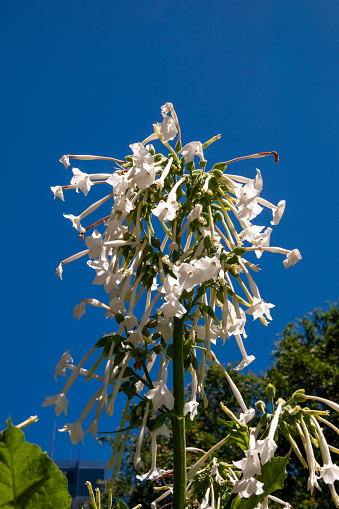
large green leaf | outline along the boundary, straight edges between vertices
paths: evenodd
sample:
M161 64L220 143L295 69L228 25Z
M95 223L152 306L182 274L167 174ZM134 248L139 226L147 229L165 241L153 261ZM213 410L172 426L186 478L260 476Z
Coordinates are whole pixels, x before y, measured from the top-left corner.
M0 433L0 509L70 509L71 503L71 498L68 492L68 484L66 478L54 463L40 447L34 444L26 443L24 432L12 425L9 418L7 422L8 428Z
M284 481L287 476L286 467L290 454L289 452L286 457L278 457L274 458L263 466L261 475L256 478L265 485L263 486L264 494L260 495L253 495L247 499L237 497L233 502L232 509L253 509L264 500L264 498L273 493L278 489L282 489Z

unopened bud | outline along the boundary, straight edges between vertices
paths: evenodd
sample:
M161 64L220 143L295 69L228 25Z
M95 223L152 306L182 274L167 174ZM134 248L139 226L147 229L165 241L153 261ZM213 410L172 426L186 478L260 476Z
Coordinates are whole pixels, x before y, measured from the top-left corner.
M274 386L270 383L269 383L266 389L266 394L269 399L271 399L275 397L275 395L276 391Z
M303 402L306 400L305 393L305 389L299 389L293 393L292 398L293 401L298 403Z
M263 426L267 426L268 423L270 418L270 414L265 413L265 414L262 415L260 419L260 424Z
M261 400L260 400L256 402L255 405L257 411L263 414L265 414L266 408L266 407L265 403Z

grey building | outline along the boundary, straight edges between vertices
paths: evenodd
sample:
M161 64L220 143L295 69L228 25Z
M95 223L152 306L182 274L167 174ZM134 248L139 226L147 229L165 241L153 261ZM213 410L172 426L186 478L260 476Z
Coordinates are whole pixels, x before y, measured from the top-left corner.
M69 492L72 498L72 509L79 509L82 503L86 501L89 497L86 481L90 481L94 491L97 486L98 488L97 480L107 480L109 477L109 471L106 467L106 462L102 461L82 460L80 458L76 460L53 460L58 467L68 479L68 486Z

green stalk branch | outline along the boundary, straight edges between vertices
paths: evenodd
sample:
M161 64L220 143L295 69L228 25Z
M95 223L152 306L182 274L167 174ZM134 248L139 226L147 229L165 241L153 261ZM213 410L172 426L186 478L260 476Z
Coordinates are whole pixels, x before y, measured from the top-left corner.
M173 434L174 472L173 485L173 509L184 509L186 498L186 454L184 404L184 366L183 361L184 325L184 319L174 317L173 340L173 381L174 411L175 415L171 418Z

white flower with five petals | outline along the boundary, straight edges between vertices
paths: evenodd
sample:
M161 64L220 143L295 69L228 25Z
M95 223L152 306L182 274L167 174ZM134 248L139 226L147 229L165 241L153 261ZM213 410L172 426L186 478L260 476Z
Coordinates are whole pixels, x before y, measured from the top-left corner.
M154 388L149 391L144 396L152 401L154 410L156 411L163 405L170 410L172 410L174 405L174 398L172 394L167 387L165 383L161 380L160 380L153 383Z
M252 304L245 312L252 315L254 320L258 318L262 317L265 315L270 320L272 320L269 309L275 307L275 305L270 303L265 302L263 299L254 297Z

